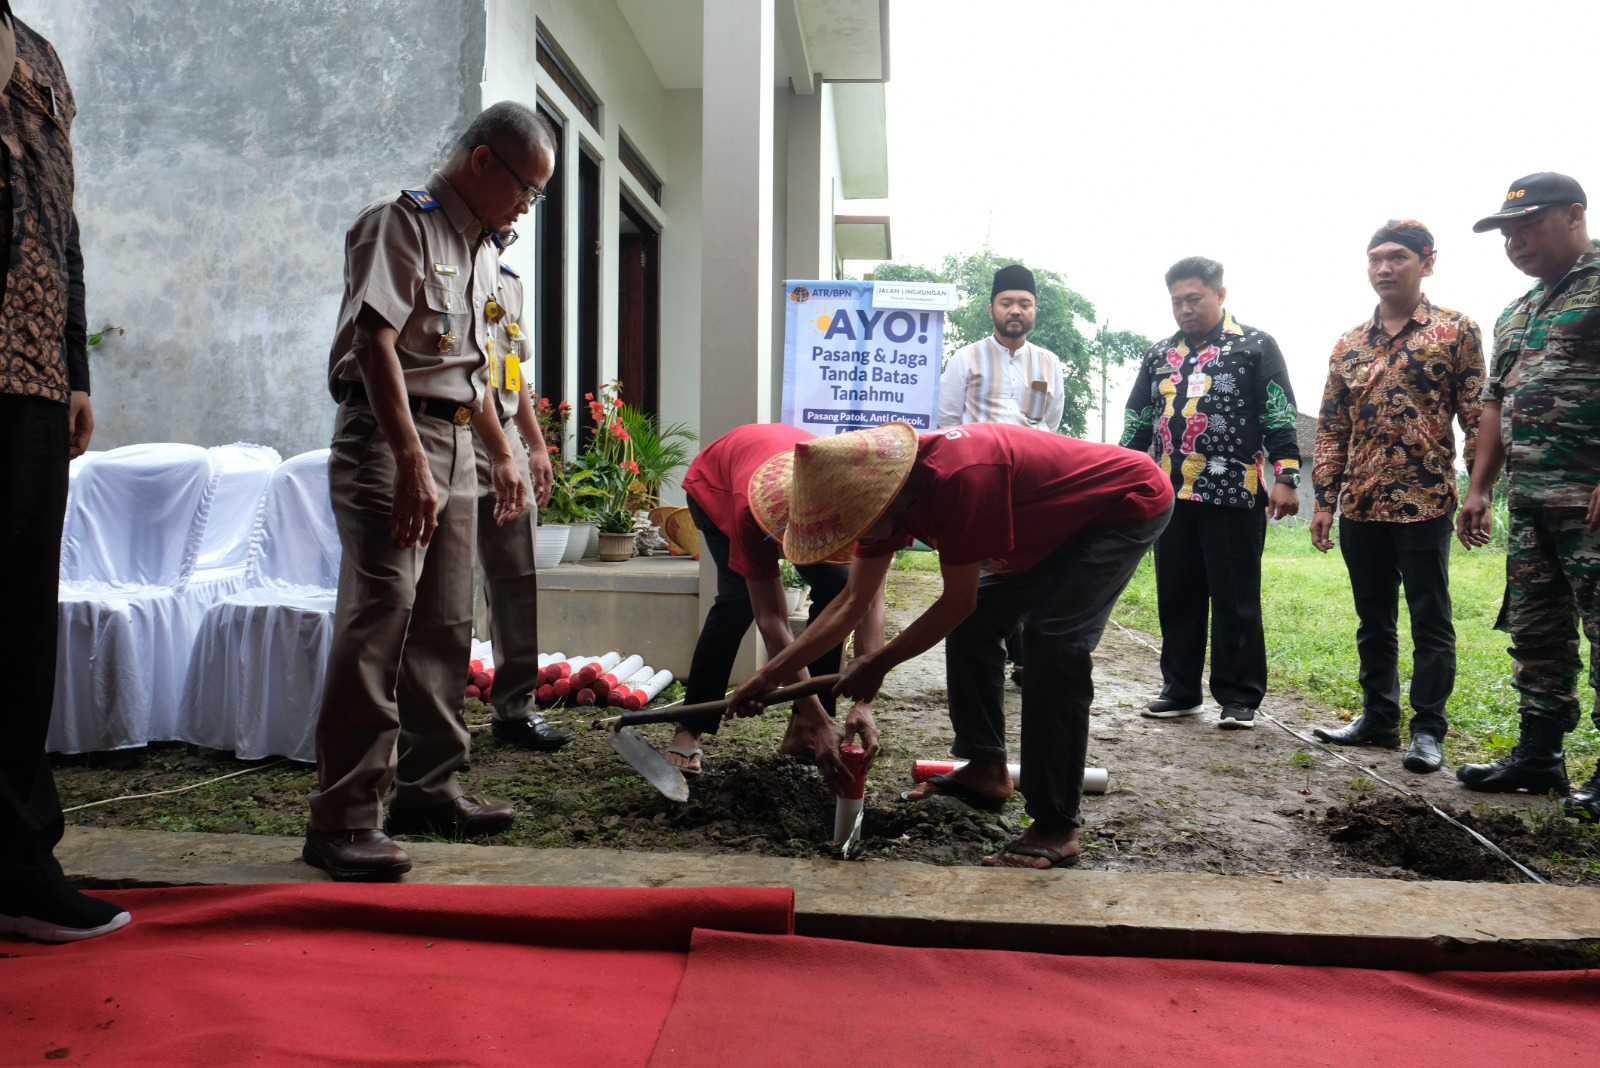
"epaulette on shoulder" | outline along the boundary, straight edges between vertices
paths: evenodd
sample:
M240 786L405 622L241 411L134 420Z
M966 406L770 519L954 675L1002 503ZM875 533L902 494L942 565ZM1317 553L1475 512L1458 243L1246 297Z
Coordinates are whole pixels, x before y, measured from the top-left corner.
M402 202L409 203L416 209L423 212L427 212L438 209L441 205L433 195L425 190L402 190L401 195Z
M514 269L504 262L500 262L500 267L501 271L510 276L516 278L520 278L520 275Z

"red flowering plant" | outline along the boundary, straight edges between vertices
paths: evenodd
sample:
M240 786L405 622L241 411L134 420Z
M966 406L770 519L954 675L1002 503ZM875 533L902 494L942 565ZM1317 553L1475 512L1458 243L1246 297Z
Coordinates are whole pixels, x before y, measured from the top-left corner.
M589 417L588 440L583 453L573 464L593 474L598 485L604 488L605 495L597 508L600 530L612 533L631 533L635 527L629 505L630 492L640 468L634 458L632 440L621 419L620 382L614 381L601 387L598 394L585 393Z

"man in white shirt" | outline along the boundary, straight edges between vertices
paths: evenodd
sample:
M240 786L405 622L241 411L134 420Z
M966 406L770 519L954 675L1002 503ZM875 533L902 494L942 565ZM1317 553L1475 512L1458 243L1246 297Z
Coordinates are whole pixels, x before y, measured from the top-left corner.
M1037 289L1032 271L1016 263L998 269L993 278L989 311L995 329L992 334L951 354L941 377L938 425L942 428L965 423L994 422L1027 426L1053 433L1060 424L1064 403L1063 377L1059 356L1026 340L1037 319ZM1012 679L1020 687L1023 667L1022 623L1006 641Z
M1063 412L1064 396L1061 363L1056 354L1026 341L1037 317L1037 293L1033 273L1021 265L1009 265L995 272L988 311L994 324L994 333L953 353L941 377L939 427L978 422L999 422L1024 425L1051 432L1057 429Z

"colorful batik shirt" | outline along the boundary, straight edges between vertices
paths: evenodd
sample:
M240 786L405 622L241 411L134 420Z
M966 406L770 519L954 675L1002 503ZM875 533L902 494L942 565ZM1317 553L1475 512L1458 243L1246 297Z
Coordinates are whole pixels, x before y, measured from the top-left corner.
M1484 369L1481 334L1476 322L1461 313L1433 305L1424 296L1396 337L1386 334L1376 311L1371 318L1346 332L1334 346L1318 421L1313 474L1317 512L1335 512L1356 521L1413 522L1426 520L1452 512L1457 498L1453 420L1459 420L1464 436L1464 459L1470 468L1475 453Z
M1244 508L1256 507L1264 482L1263 461L1272 462L1274 474L1300 468L1294 397L1283 357L1275 340L1266 332L1239 324L1226 310L1220 323L1198 347L1192 347L1180 332L1152 347L1143 358L1127 404L1122 445L1146 453L1154 445L1156 459L1172 481L1178 499Z
M1511 507L1587 507L1591 493L1600 479L1600 241L1595 241L1556 285L1548 289L1542 282L1506 308L1496 323L1493 368L1483 388L1482 399L1502 402L1501 433L1507 460Z

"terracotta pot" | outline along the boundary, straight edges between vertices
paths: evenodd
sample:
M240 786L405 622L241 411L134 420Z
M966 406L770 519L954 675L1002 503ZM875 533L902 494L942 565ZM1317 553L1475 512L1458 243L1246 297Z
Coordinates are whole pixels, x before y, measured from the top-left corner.
M603 561L626 561L634 555L635 537L634 533L612 533L601 530L599 534L599 559Z

